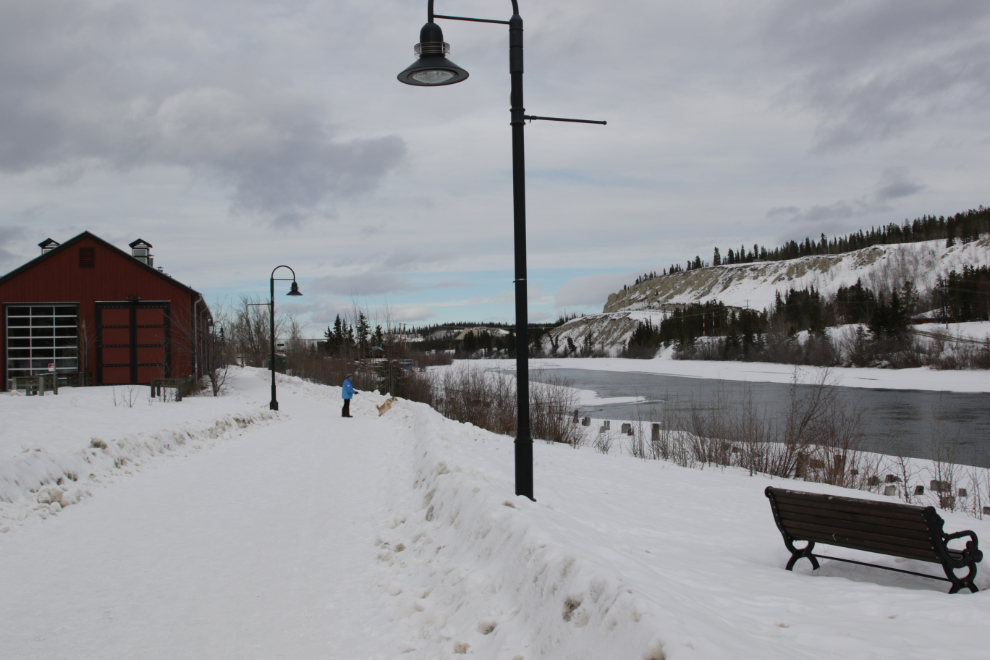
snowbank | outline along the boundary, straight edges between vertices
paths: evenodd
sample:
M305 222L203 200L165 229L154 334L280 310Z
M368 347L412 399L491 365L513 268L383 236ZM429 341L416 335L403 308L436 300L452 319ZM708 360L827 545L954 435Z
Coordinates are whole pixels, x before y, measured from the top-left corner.
M0 396L0 412L4 421L0 434L0 532L10 531L10 524L23 522L30 518L46 518L92 494L94 486L123 474L128 474L147 462L161 457L186 455L242 433L251 426L276 421L279 414L262 407L251 391L258 389L253 373L245 376L239 370L231 377L231 385L241 379L240 389L225 397L188 397L178 403L149 399L147 387L126 387L62 388L59 395L26 397L18 393ZM160 425L160 431L147 430Z
M380 558L390 564L390 578L384 586L395 598L388 619L407 628L407 640L399 649L413 658L451 658L466 652L482 658L628 658L636 660L659 660L665 657L652 609L613 568L589 558L579 548L569 547L536 522L533 514L547 505L507 494L503 470L511 468L513 440L443 418L426 406L405 402L387 418L410 439L411 482L397 486L396 499L404 504L395 508L389 528L379 536ZM485 465L494 458L501 469L494 472ZM482 449L482 464L471 456Z

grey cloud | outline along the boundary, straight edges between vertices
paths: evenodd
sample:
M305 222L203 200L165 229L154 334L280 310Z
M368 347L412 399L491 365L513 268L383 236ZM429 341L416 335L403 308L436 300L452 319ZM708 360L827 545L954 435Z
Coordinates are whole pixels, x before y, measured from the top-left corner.
M470 288L478 285L464 280L443 281L429 285L417 285L407 278L393 273L383 272L367 272L367 273L345 276L326 276L315 278L308 283L307 287L317 292L348 296L369 296L436 289L461 288Z
M85 2L50 1L42 3L4 3L0 9L0 114L0 129L6 138L0 145L0 170L17 174L46 168L75 178L91 166L123 170L152 166L177 166L210 179L231 191L231 211L292 227L315 215L332 215L334 200L369 192L405 157L405 143L397 136L341 139L328 120L325 104L279 80L191 71L155 60L143 50L142 57L131 57L134 41L155 36L156 26L147 24L136 7L119 5L104 12ZM178 45L158 44L163 48L182 48ZM169 51L158 55L168 60Z
M926 187L911 180L906 168L899 167L885 169L874 195L874 197L879 203L910 196L922 191Z
M24 229L16 226L10 227L0 226L0 273L4 273L8 268L13 267L24 261L22 255L16 254L8 249L9 244L22 239L26 233Z
M784 97L819 114L820 121L816 133L818 150L827 151L900 136L915 126L923 117L926 121L990 105L990 43L984 38L990 22L990 5L982 0L948 0L929 2L835 0L816 3L781 3L771 15L765 34L766 47L772 58L786 68L798 70Z
M768 219L787 218L791 217L799 213L800 211L799 207L793 206L786 207L773 207L767 214Z
M411 322L424 321L438 316L429 306L414 306L410 307L399 308L394 311L395 320L399 322Z
M316 292L358 296L381 295L396 292L404 292L418 289L409 279L389 273L366 273L361 275L343 276L324 276L311 280L307 286Z
M906 167L894 167L885 169L873 191L851 201L842 200L826 205L813 205L805 210L795 206L772 208L767 214L768 219L777 222L784 222L792 226L781 236L781 241L802 239L806 236L816 236L821 233L830 234L840 233L848 229L846 221L885 211L891 208L888 202L912 196L924 190L925 186L913 180Z
M430 252L403 250L397 250L387 257L382 263L383 267L392 270L417 268L421 268L427 266L447 263L457 256L454 252L448 251L434 251Z
M799 222L804 223L819 223L839 219L847 219L856 214L856 206L844 201L840 201L829 205L815 205L805 210L795 207L788 207L784 209L773 209L767 215L768 219L785 221L791 223Z

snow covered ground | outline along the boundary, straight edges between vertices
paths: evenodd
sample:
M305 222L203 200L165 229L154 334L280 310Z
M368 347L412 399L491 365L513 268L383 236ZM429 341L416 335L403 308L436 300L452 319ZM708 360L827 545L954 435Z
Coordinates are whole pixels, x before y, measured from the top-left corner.
M827 560L814 577L806 563L786 573L786 552L762 490L770 483L819 492L844 492L837 488L749 476L734 470L702 470L538 442L534 448L537 503L513 495L513 439L444 419L424 405L400 401L381 418L373 406L385 397L371 393L357 395L349 421L338 416L340 390L286 378L279 383L280 413L268 413L267 373L246 368L237 373L229 396L140 405L163 414L145 423L111 406L94 415L88 406L109 398L106 388L68 391L44 399L0 396L0 476L7 490L0 494L0 650L3 658L484 658L494 660L716 658L984 658L990 645L990 592L949 596L945 583ZM72 475L87 494L63 509L46 505L59 468L79 460L92 469ZM990 543L990 522L946 512L947 530L971 529ZM37 489L34 454L50 455L49 491ZM938 575L935 565L872 556L882 564ZM32 420L39 416L64 425L53 442ZM976 578L981 589L990 588L990 571ZM96 433L107 447L91 446Z

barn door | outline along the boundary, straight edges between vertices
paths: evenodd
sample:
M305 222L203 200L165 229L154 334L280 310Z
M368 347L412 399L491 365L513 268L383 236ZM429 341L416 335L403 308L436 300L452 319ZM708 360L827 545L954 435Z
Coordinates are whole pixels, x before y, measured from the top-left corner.
M147 384L153 378L171 377L170 362L170 310L168 302L98 302L96 306L96 339L97 381L102 384Z

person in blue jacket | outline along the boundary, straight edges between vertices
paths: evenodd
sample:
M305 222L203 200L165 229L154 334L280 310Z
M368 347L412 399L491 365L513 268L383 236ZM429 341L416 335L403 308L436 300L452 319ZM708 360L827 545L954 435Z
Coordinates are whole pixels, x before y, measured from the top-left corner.
M351 398L358 391L354 389L350 379L351 379L352 374L347 374L343 382L342 389L343 406L342 411L342 417L350 418L351 417L349 409Z

